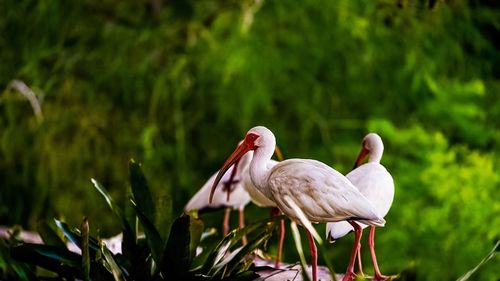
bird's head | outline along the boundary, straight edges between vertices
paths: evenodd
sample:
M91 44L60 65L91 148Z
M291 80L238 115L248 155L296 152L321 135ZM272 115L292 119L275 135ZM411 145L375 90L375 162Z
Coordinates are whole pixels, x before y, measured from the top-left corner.
M376 152L381 155L383 150L383 143L381 138L378 134L374 133L369 133L363 138L361 151L360 152L356 161L353 169L354 169L360 166L368 155L371 157L374 152Z
M244 139L238 146L225 162L217 175L212 187L211 194L210 192L209 202L211 203L215 191L218 184L224 175L231 166L239 161L244 155L250 151L254 151L261 147L264 148L269 148L274 151L276 144L275 138L270 130L262 126L258 126L249 130L246 135Z

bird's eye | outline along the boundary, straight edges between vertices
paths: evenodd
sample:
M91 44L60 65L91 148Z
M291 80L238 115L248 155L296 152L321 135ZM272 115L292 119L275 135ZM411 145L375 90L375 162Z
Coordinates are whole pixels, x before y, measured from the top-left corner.
M246 143L252 146L254 146L254 144L255 140L260 136L258 135L253 133L249 133L249 135L248 133L245 139L245 142L248 142Z

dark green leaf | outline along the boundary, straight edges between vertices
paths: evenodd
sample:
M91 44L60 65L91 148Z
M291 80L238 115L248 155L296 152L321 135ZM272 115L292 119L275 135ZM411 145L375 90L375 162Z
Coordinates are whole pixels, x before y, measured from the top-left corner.
M166 193L159 196L157 201L156 220L156 224L161 235L164 241L167 241L172 222L172 199L170 194Z
M57 226L62 230L64 235L74 244L81 249L81 235L79 232L71 230L66 223L63 222L56 219L54 219ZM96 239L92 238L89 238L89 246L92 251L99 251L100 248Z
M61 239L48 223L44 221L39 221L37 225L37 231L46 245L51 245L55 246L64 247L66 246L64 242Z
M49 245L27 243L17 246L11 247L11 255L14 259L31 264L36 265L65 276L80 276L80 271L81 257L77 254L71 252L65 248Z
M157 264L160 264L161 258L162 253L164 248L164 243L158 231L154 225L136 204L132 199L131 202L135 210L140 222L144 229L146 237L147 242L153 258Z
M67 224L63 222L56 219L54 219L56 224L63 232L66 238L69 240L78 247L80 247L80 236L71 230L70 229Z
M93 185L96 189L102 196L105 200L107 204L112 211L119 220L121 224L123 233L122 252L125 255L131 258L137 253L136 244L136 233L131 226L131 225L124 214L123 210L118 206L117 206L107 190L95 179L91 179Z
M139 164L132 159L129 162L130 182L133 195L134 199L136 203L139 208L148 219L150 221L154 223L155 221L155 206L145 177Z
M190 245L191 236L190 231L190 217L185 215L178 218L173 222L171 230L164 254L160 269L167 278L177 279L183 278L187 273L191 264Z

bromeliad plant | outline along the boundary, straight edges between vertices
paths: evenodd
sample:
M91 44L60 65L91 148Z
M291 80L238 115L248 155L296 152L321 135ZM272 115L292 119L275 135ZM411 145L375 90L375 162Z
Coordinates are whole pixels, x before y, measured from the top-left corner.
M131 215L127 215L113 200L104 187L92 178L92 183L120 222L123 234L122 253L113 254L100 239L89 236L89 222L85 218L80 227L72 229L64 222L55 219L55 224L69 241L73 243L81 250L81 254L69 251L63 241L49 225L42 225L38 230L45 244L22 243L11 245L10 251L12 258L26 264L42 268L59 278L89 280L251 280L259 276L252 270L252 260L248 258L254 250L264 245L270 237L275 226L276 218L265 220L248 226L243 229L235 229L214 246L205 245L203 237L204 225L195 212L184 214L170 223L164 219L162 225L171 229L165 235L161 235L162 231L155 224L158 213L144 175L139 164L131 160L129 164L131 189L133 197L127 203L131 210ZM33 280L35 273L28 271L30 267L24 265L23 270L15 272L20 280ZM252 239L245 245L239 242L244 235L249 235ZM203 250L201 254L195 255L200 246Z

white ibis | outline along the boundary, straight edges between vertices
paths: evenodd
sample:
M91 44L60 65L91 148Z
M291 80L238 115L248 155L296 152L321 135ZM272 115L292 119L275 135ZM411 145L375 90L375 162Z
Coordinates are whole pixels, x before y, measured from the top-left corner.
M241 175L243 170L246 170L253 153L251 153L244 156L237 164L229 167L228 172L218 183L221 187L214 195L214 200L208 205L207 198L214 183L217 174L212 175L210 178L202 187L191 199L184 208L186 212L188 212L193 209L203 210L225 208L225 211L223 223L223 234L227 235L229 228L229 220L231 209L239 210L239 227L243 228L245 224L244 221L244 207L252 200L243 186ZM243 243L246 244L246 238L243 236Z
M383 165L380 164L384 148L382 140L376 133L370 133L364 137L361 151L355 163L354 170L345 176L351 181L351 182L373 205L381 216L385 216L388 212L392 204L394 196L394 185L393 178ZM326 229L328 240L335 240L354 230L352 223L342 222L328 223ZM375 280L382 280L387 279L387 276L382 275L378 266L374 246L374 241L375 227L370 225L370 231L368 241L372 260L375 272ZM357 251L354 255L358 255L358 261L361 274L363 274L360 253L360 245L357 245ZM354 223L361 236L362 229L367 227L367 225ZM368 162L359 166L367 155L368 155ZM353 267L347 269L353 275Z
M265 197L272 199L283 213L294 221L300 223L300 219L293 206L289 202L290 198L301 209L303 214L312 222L331 222L347 220L360 221L366 224L383 226L385 222L377 213L376 209L371 204L345 176L330 167L318 161L306 159L290 159L282 161L270 168L267 164L271 157L275 148L276 142L274 135L270 130L261 126L252 128L248 131L244 140L226 161L217 176L212 188L209 200L211 202L219 182L229 168L250 150L255 152L250 164L250 177L255 186ZM313 281L317 281L317 254L314 239L310 232L306 230L309 240L312 259L312 271Z

